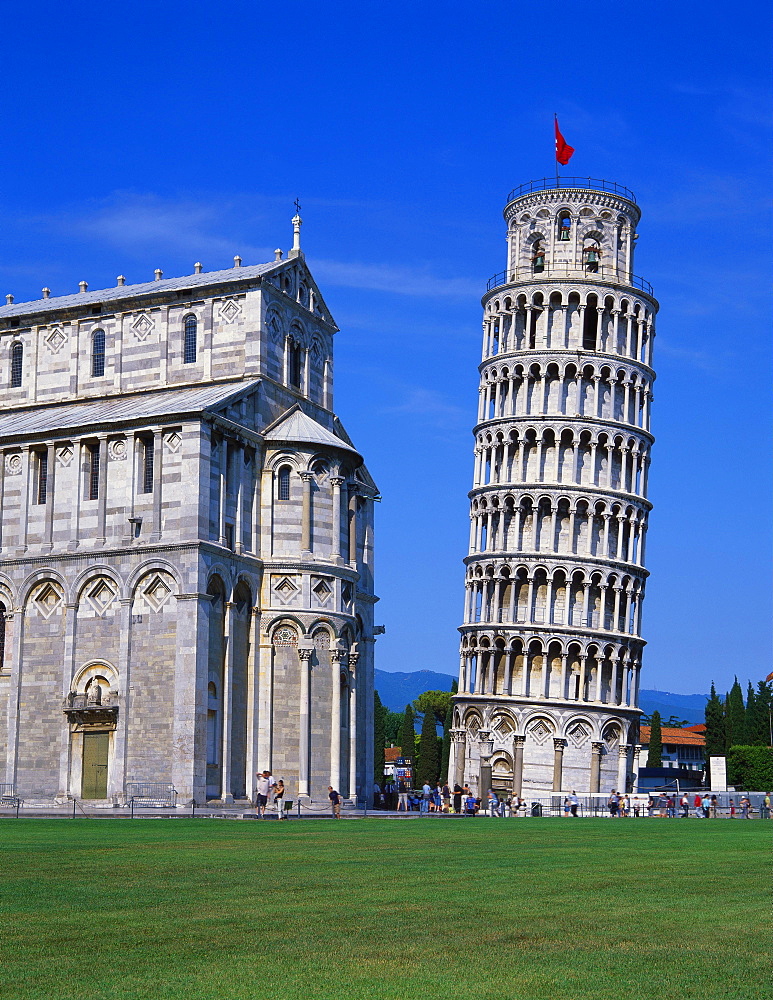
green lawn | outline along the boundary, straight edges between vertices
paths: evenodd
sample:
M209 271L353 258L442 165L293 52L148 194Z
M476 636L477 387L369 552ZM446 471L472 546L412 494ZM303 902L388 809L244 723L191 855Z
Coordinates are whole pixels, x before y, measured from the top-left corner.
M511 1000L654 998L760 998L770 996L771 823L687 820L426 820L238 822L207 820L0 820L0 990L5 1000L75 998L328 998L507 998Z

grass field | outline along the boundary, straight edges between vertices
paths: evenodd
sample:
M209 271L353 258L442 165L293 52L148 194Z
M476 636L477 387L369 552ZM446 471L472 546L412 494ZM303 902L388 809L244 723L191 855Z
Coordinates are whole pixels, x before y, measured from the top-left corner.
M0 991L5 1000L76 998L349 998L512 998L516 1000L646 998L760 998L770 996L771 887L771 823L643 820L429 820L414 821L233 822L206 820L3 820L0 824L0 957L3 968Z

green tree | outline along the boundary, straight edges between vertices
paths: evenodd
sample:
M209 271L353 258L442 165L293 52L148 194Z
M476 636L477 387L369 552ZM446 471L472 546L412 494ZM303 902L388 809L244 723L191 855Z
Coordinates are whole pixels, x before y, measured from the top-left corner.
M743 739L739 742L745 745L755 745L755 734L757 727L757 708L754 690L750 681L747 684L747 691L744 718L744 726Z
M403 720L403 712L394 712L385 708L384 724L385 734L385 746L399 745L400 736Z
M745 720L745 732L744 745L751 745L766 746L770 745L770 720L771 698L771 686L763 681L759 681L755 693L750 683L748 687Z
M691 724L689 720L679 719L678 716L672 715L665 721L662 724L667 727L672 728L683 728Z
M742 744L744 740L745 718L745 709L741 687L736 676L733 685L726 698L725 705L726 729L726 747Z
M450 705L452 694L448 692L432 690L424 692L412 703L412 707L415 713L422 715L430 711L434 716L436 722L440 725L444 725L445 721L450 709Z
M415 766L416 760L416 748L415 719L413 710L410 704L405 707L399 737L399 745L401 749L403 757L407 757L411 758Z
M757 746L735 745L728 749L727 770L728 782L740 790L757 791L770 791L773 787L773 749L765 746Z
M707 779L710 783L710 756L724 756L726 751L726 723L723 703L716 693L714 684L712 681L710 698L707 702L705 710L705 751Z
M440 780L443 784L448 781L448 774L450 753L452 720L453 714L450 708L446 715L443 731L440 760Z
M426 783L433 787L438 779L440 768L440 758L437 734L437 721L434 713L428 710L424 713L419 741L418 760L415 775L415 785L420 786Z
M384 782L384 749L386 745L385 724L385 719L387 711L380 699L378 692L374 690L374 710L373 714L374 724L373 728L374 764L374 781L380 785Z
M662 740L661 717L659 711L655 710L652 714L650 726L650 736L646 766L657 768L662 766Z
M458 693L458 682L456 678L455 677L452 681L451 686L451 694L454 695Z

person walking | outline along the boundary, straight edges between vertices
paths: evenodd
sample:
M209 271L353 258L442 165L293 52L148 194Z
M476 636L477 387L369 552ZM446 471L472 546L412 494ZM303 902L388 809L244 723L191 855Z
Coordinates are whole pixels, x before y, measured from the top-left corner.
M736 817L736 808L734 800L732 797L729 801L729 814L731 819Z
M771 804L771 799L770 792L765 792L763 800L760 806L760 818L765 819L769 819L771 814L770 808Z
M398 800L397 811L408 811L408 787L407 783L404 779L400 779L398 786Z
M718 799L715 793L710 798L709 817L712 818L717 818L718 812Z
M432 795L432 788L426 780L422 787L422 793L420 803L420 813L423 815L429 813L430 803Z
M265 818L265 812L271 789L274 783L269 770L256 773L256 793L257 797L256 808L256 813L259 818Z
M493 818L497 815L498 802L498 798L495 792L491 789L489 789L487 795L487 812L490 817Z
M617 818L619 807L619 798L616 791L614 789L609 797L607 804L612 818Z
M570 796L569 795L570 811L572 818L577 818L578 814L579 799L575 790L573 789Z
M333 789L333 786L328 786L329 798L331 802L333 819L340 819L340 809L341 797L338 791Z
M689 801L688 797L686 793L682 793L680 800L681 818L688 818L689 812Z
M443 810L445 813L449 813L451 808L451 789L447 781L443 785L441 790L443 806Z
M750 799L745 794L740 800L739 804L741 808L741 819L748 819L752 818L749 816L751 804Z
M285 819L284 806L284 800L285 788L283 780L280 778L274 787L274 803L277 814L277 819L281 820Z
M462 808L463 789L457 782L454 786L453 799L453 812L456 814L461 814Z

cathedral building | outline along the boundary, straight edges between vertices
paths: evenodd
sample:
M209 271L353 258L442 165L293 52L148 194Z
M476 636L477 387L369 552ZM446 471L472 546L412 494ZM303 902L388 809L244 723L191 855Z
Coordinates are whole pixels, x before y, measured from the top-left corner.
M373 506L379 491L333 409L333 341L337 328L305 262L296 215L293 250L266 264L206 272L196 263L193 274L128 286L120 276L115 287L52 298L47 288L39 300L0 306L0 511L0 783L29 802L78 798L119 805L145 782L173 785L180 803L251 799L257 771L266 768L285 780L290 797L326 801L328 784L352 800L365 796L372 776L373 626Z
M510 193L505 207L508 253L506 270L491 279L482 301L484 314L469 553L466 559L466 594L450 776L485 793L490 786L506 794L595 793L633 788L640 753L638 695L642 654L641 617L647 572L643 561L648 517L647 480L651 446L652 354L657 303L648 282L634 274L634 251L640 212L632 192L616 184L588 179L564 178L528 183Z

